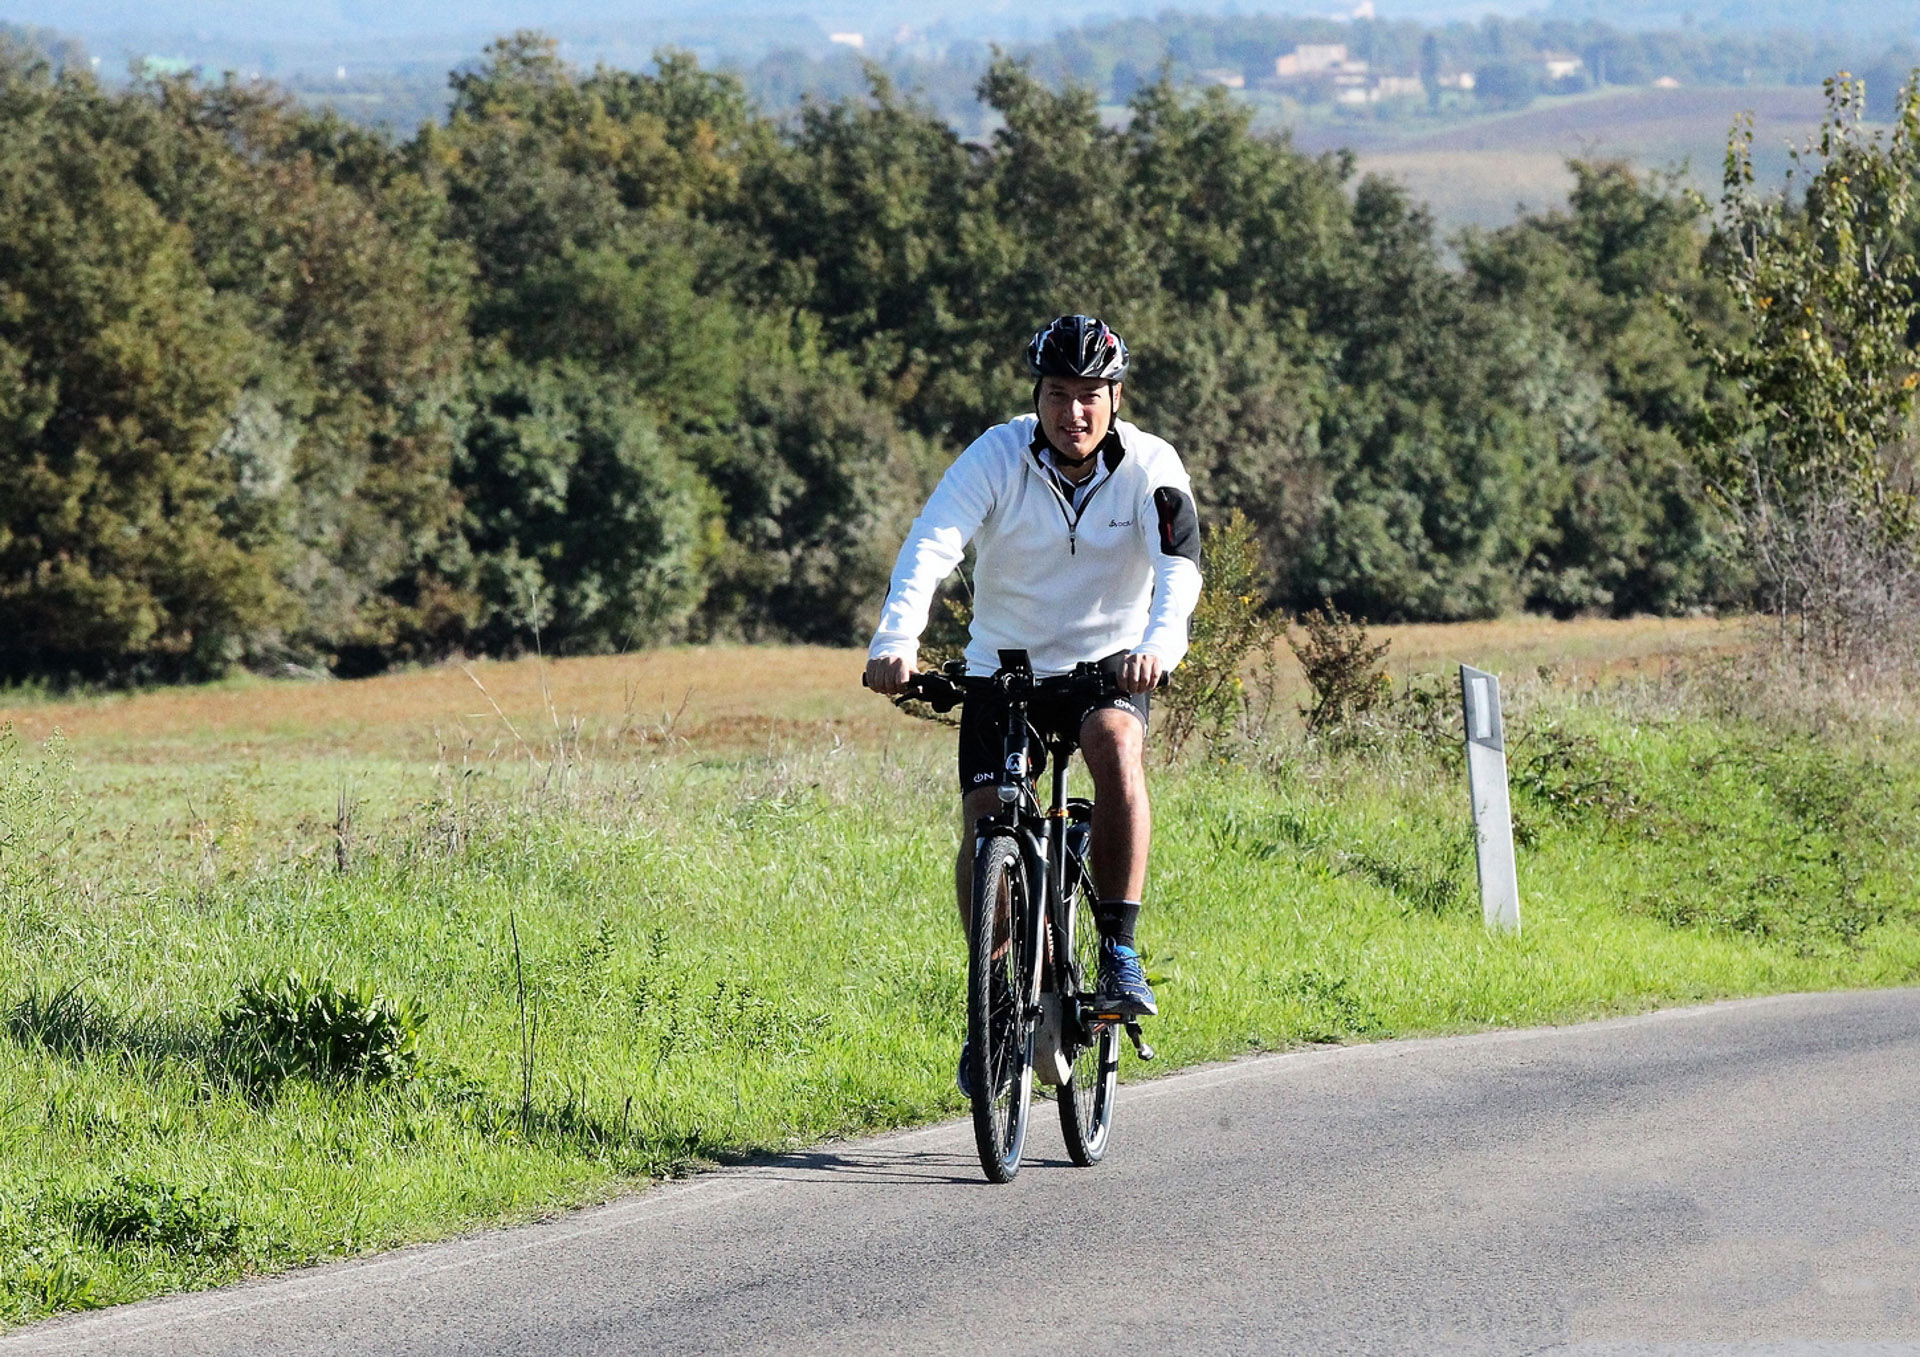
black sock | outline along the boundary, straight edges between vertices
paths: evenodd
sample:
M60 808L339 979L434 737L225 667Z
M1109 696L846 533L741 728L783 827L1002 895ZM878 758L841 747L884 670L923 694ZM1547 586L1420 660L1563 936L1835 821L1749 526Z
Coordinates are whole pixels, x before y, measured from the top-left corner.
M1135 948L1135 930L1142 902L1130 900L1102 900L1094 907L1095 922L1101 938L1131 948Z

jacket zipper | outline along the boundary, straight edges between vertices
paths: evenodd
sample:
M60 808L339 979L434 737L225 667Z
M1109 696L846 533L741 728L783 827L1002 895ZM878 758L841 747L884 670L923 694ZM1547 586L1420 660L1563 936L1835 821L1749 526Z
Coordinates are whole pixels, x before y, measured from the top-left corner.
M1116 470L1110 469L1106 478L1092 490L1078 512L1074 511L1070 502L1059 488L1054 479L1038 461L1036 456L1034 469L1042 478L1060 506L1069 529L1069 543L1070 555L1077 555L1077 525L1101 489L1115 478Z

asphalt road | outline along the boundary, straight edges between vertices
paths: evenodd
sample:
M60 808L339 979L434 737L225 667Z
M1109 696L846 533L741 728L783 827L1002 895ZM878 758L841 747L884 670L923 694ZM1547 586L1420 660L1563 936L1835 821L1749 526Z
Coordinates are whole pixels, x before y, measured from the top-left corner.
M1764 999L1578 1027L1328 1049L1254 1059L1124 1088L1109 1161L1090 1171L1066 1164L1049 1106L1041 1106L1026 1168L1007 1188L982 1182L964 1123L836 1146L667 1186L551 1223L53 1323L0 1339L0 1353L639 1353L713 1351L931 1352L1069 1348L1091 1354L1271 1351L1307 1353L1920 1353L1920 990Z

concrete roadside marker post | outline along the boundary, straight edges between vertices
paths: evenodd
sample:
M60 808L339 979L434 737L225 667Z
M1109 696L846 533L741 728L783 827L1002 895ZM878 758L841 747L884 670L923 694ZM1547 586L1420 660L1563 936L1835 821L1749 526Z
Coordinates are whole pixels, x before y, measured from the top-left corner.
M1519 900L1498 681L1496 675L1460 665L1469 788L1475 830L1478 876L1486 927L1519 932L1520 926Z

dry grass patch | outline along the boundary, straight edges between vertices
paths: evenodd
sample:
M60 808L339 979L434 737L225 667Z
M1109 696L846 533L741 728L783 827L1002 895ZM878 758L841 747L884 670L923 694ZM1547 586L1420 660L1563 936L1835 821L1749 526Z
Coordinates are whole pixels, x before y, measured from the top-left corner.
M859 686L861 652L820 647L726 646L674 647L619 656L456 664L353 681L245 679L199 687L0 707L0 720L32 744L61 731L78 759L135 765L371 757L413 763L465 763L549 757L557 744L602 755L754 751L768 747L875 747L950 738L935 728L905 719ZM1740 641L1739 625L1715 619L1552 620L1522 617L1488 622L1377 628L1376 635L1393 643L1386 662L1396 676L1443 669L1462 660L1497 672L1532 672L1543 665L1569 677L1595 678L1636 671L1658 672L1684 657L1730 652ZM1282 651L1280 670L1291 686L1282 699L1294 702L1306 695L1292 656Z
M548 749L558 740L609 749L711 742L730 746L816 730L845 739L876 737L896 724L890 712L862 691L857 680L863 657L857 652L815 647L696 646L667 648L625 655L551 660L479 661L350 681L248 679L207 686L0 707L0 723L10 722L24 739L37 742L60 730L78 751L137 761L193 751L243 757L251 753L400 756L432 759L448 751L485 754Z

